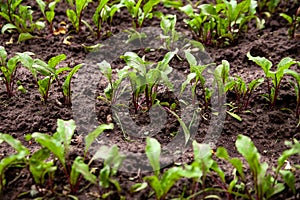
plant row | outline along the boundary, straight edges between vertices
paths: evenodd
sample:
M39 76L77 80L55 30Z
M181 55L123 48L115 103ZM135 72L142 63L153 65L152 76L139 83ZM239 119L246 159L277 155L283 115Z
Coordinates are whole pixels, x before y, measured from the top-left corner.
M211 109L211 104L212 96L217 96L217 106L224 106L226 97L229 92L235 93L236 98L232 105L232 109L226 112L238 120L242 120L236 113L247 110L251 101L256 97L255 90L264 83L266 88L267 93L261 95L269 102L270 109L274 108L279 97L281 82L285 76L290 76L295 79L290 83L294 85L297 102L295 110L296 116L299 117L300 112L299 108L300 102L300 75L297 71L291 69L292 65L300 67L300 62L288 57L284 58L277 64L275 70L271 61L266 58L257 56L258 57L251 56L249 52L247 55L249 59L257 64L264 71L264 76L247 82L240 77L236 75L234 77L230 75L230 63L224 59L221 64L216 67L214 63L202 64L198 61L190 49L183 50L184 54L184 58L189 64L189 72L186 76L181 85L180 94L177 96L178 100L183 101L184 97L183 93L187 91L192 94L192 102L184 102L190 104L195 104L196 100L200 100L205 103L198 106L207 110ZM169 62L176 56L180 58L178 48L177 50L166 53L162 60L156 63L146 61L144 57L139 57L135 52L127 52L121 57L126 63L125 67L119 70L115 76L113 76L111 65L105 61L98 64L102 73L107 77L109 83L104 91L106 100L110 101L113 106L125 90L131 92L131 104L134 107L135 113L146 108L149 110L151 106L156 105L162 106L168 111L174 110L179 106L174 103L170 105L166 102L160 102L157 96L159 87L164 87L173 92L174 86L170 78L173 68L169 66ZM126 88L122 82L128 80L130 87ZM207 83L211 76L214 79L212 84Z
M259 65L264 73L264 76L246 83L240 76L230 76L230 64L225 60L218 66L211 68L214 63L210 63L205 65L199 63L189 48L184 51L184 58L189 64L189 73L186 78L181 87L181 93L178 98L185 91L187 86L190 84L193 101L197 98L196 93L201 91L205 109L209 108L212 95L217 95L220 106L225 103L226 94L231 90L236 96L235 109L239 112L248 109L249 104L254 96L255 89L265 82L267 86L266 91L268 92L262 96L269 101L270 108L273 109L279 96L281 83L285 76L290 76L294 78L293 86L294 84L297 102L295 110L297 118L300 113L300 74L295 70L290 69L294 64L300 66L300 62L288 57L284 58L277 64L276 69L272 69L272 62L266 58L262 57L255 57L247 53L248 59ZM173 68L169 66L169 62L176 56L179 57L179 51L176 49L165 54L162 60L156 63L146 61L144 57L139 57L135 52L127 52L121 57L127 65L118 71L116 78L113 74L112 66L105 60L98 64L103 75L107 78L109 83L105 91L105 99L109 101L113 104L116 100L125 90L122 83L126 78L130 81L131 101L136 114L140 109L146 106L148 111L154 104L160 104L157 98L158 89L161 85L172 91L173 85L169 79L171 73ZM65 105L71 105L71 78L84 64L80 64L72 68L66 67L58 67L59 63L67 57L63 54L52 57L48 62L32 58L33 53L27 52L19 53L7 60L7 53L4 48L0 45L0 69L2 73L8 97L12 97L14 87L16 71L19 65L23 66L31 72L40 92L42 101L46 102L48 98L48 94L51 85L55 80L62 89L62 94L65 100ZM208 87L205 74L209 67L209 72L214 78L214 84L217 87ZM61 82L62 77L58 77L67 71L69 72L64 78L64 82ZM24 92L27 90L20 85L17 88ZM170 105L170 107L175 108L176 104ZM234 114L232 111L228 113Z
M237 39L241 32L248 30L248 22L254 19L259 29L263 28L265 20L258 18L257 11L269 16L279 9L280 1L266 0L245 0L238 2L235 0L218 0L214 3L198 5L199 3L183 5L182 1L164 0L162 2L159 0L122 0L118 1L100 0L95 2L91 0L65 0L68 7L65 12L68 19L71 23L75 32L79 34L82 26L86 26L96 38L100 38L103 32L102 28L106 25L111 27L115 14L126 9L132 19L132 28L137 29L142 27L146 19L150 19L155 16L161 19L166 16L156 8L161 3L168 9L172 8L177 10L185 15L184 21L194 34L195 38L204 44L209 45L217 44L222 45L230 44ZM50 34L56 34L65 33L67 29L55 29L53 23L55 16L55 8L60 2L60 0L45 1L41 0L35 0L40 10L40 15L43 17L34 21L33 16L33 11L30 6L22 5L22 0L6 0L6 2L1 4L0 16L8 22L2 28L2 33L17 30L20 34L18 42L33 38L34 33L44 28L47 23ZM289 35L294 38L300 21L300 9L291 15L284 13L280 15L286 19L289 26ZM84 12L86 11L89 4L95 4L96 8L92 17L92 22L89 23L83 19Z
M163 170L160 167L160 161L161 147L159 143L156 139L147 137L145 151L149 162L153 169L153 175L143 176L143 182L132 185L130 189L131 193L142 191L148 187L152 188L157 199L167 199L170 190L176 182L182 180L187 187L191 182L193 186L179 194L178 199L197 199L197 197L222 199L225 197L229 199L241 198L246 199L269 199L273 196L289 189L296 195L295 180L294 170L300 166L294 166L289 163L288 158L293 155L300 154L300 143L296 140L293 142L285 142L289 149L284 151L278 159L277 166L273 168L273 173L270 173L268 163L260 161L260 154L249 137L241 135L238 135L235 145L238 151L245 160L250 171L244 172L245 165L240 158L234 157L230 157L225 148L219 147L215 152L211 150L209 145L205 144L200 144L193 140L194 158L192 164L185 164L181 166L176 166ZM118 149L116 145L111 147L103 146L99 147L95 153L88 160L89 149L96 138L106 130L113 129L113 124L103 124L98 127L92 132L85 136L84 141L85 145L83 155L78 155L74 160L69 156L71 147L71 143L76 126L73 120L65 121L59 119L57 122L57 132L51 136L47 134L37 133L30 134L26 136L26 140L34 140L40 145L40 149L30 154L29 150L18 140L7 134L0 134L0 143L7 142L16 152L15 154L2 158L0 162L0 193L5 192L6 180L6 172L13 167L26 168L34 181L35 187L29 191L22 191L18 197L31 195L35 197L47 195L63 195L56 192L55 180L58 175L59 169L62 168L66 179L58 178L65 181L69 184L65 188L65 195L74 198L74 194L88 188L80 184L84 179L97 188L97 197L106 198L110 195L117 193L121 199L125 199L124 192L120 186L119 182L114 178L125 157ZM225 173L215 159L220 159L231 165L234 168L231 180L225 179ZM94 162L100 159L104 162L103 167L97 166ZM248 184L250 174L253 185ZM213 180L214 184L210 185L208 180ZM149 197L154 194L149 193Z
M14 93L14 87L17 69L18 67L22 66L29 70L33 76L34 80L36 83L43 102L47 102L48 97L52 82L56 81L62 90L62 94L64 98L64 104L71 106L71 79L76 72L82 67L82 64L77 65L72 68L68 67L62 67L58 68L59 63L66 59L66 55L62 54L53 57L47 62L37 58L35 59L31 57L35 54L30 52L16 53L16 55L8 59L7 53L4 47L0 46L0 71L2 72L5 85L8 97L12 97ZM19 84L18 90L22 92L26 93L27 91L22 85L21 83L17 81ZM62 83L61 80L60 75L67 72L70 72L64 77L64 81Z

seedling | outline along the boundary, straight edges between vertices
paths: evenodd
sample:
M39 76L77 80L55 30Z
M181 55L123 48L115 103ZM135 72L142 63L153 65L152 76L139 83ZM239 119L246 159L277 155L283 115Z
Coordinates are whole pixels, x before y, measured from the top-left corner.
M144 177L144 180L147 181L154 191L158 200L162 200L165 199L168 192L178 179L182 178L181 177L179 173L182 169L178 167L173 167L164 172L161 176L160 171L160 159L161 147L159 143L156 139L147 137L147 140L146 149L145 149L147 157L154 172L154 175Z
M178 32L176 32L175 28L177 19L176 15L165 15L167 16L162 16L161 19L160 26L163 31L163 33L161 36L161 37L165 44L166 48L170 50L173 49L173 46L175 42L179 39L179 35Z
M195 198L197 195L198 191L202 192L206 190L213 190L213 188L208 188L206 185L206 180L207 176L212 174L212 171L215 171L221 179L224 185L225 181L225 175L223 171L219 168L216 162L212 158L212 151L209 145L207 144L200 144L195 141L193 141L193 142L194 161L190 164L186 164L180 174L183 177L188 178L193 180L192 189L191 189L193 194L191 195L192 199L197 199ZM197 188L199 187L199 182L201 185L201 189ZM217 182L219 186L219 182L215 181ZM225 188L224 186L221 188Z
M213 73L215 80L214 80L217 87L218 105L221 106L225 103L225 100L227 92L232 89L235 83L234 82L233 78L229 76L230 66L229 62L225 60L222 60L222 64L218 65L215 69Z
M55 80L61 85L59 80L58 77L59 74L65 71L70 70L67 66L62 68L56 69L57 65L67 57L63 54L61 54L51 58L47 63L39 59L34 59L33 63L31 68L32 68L37 72L44 76L44 78L40 79L37 81L39 89L42 99L43 102L47 102L48 97L48 93L50 89L51 83L52 85L53 80ZM69 86L71 77L76 72L73 72L69 78L67 76L66 83L64 85L65 90L71 89L66 86ZM69 91L66 91L66 95L67 93ZM62 92L65 93L65 91Z
M297 29L299 27L300 21L300 7L299 7L296 13L297 14L295 14L291 16L287 14L283 13L280 14L280 16L287 20L287 23L288 21L290 27L289 28L288 33L291 38L295 38Z
M54 12L57 3L61 1L60 0L56 0L51 2L46 2L42 0L36 0L37 4L38 4L43 15L45 20L48 24L49 25L49 29L50 33L53 33L53 23L52 23L55 16L55 10ZM47 12L46 9L47 5L49 10Z
M296 102L297 100L296 107L296 116L299 117L300 115L300 74L293 70L287 69L283 71L285 72L284 73L291 76L295 79L296 83L294 83L295 92L296 96Z
M270 108L273 109L275 105L278 98L280 86L280 84L285 73L285 69L291 68L289 67L297 62L293 60L294 59L288 57L284 58L277 64L277 68L275 72L270 70L272 66L272 62L267 59L264 57L254 57L250 55L250 52L248 52L247 56L249 60L253 61L262 68L264 72L267 79L268 88L268 92L269 94L264 96L270 103Z
M207 4L203 4L199 6L200 10L200 13L196 13L193 8L191 4L181 7L180 10L186 14L190 19L186 19L185 21L195 34L198 39L205 44L210 45L215 44L218 42L222 44L227 44L233 42L237 38L241 31L247 28L247 24L251 19L256 18L255 14L255 10L257 5L255 1L247 0L243 1L239 3L235 0L228 1L224 0L222 1L217 1L217 5Z
M121 3L121 4L125 5L131 15L133 20L132 19L133 27L136 29L142 27L143 23L145 19L150 19L154 16L153 15L152 11L155 6L160 3L160 0L151 0L147 1L139 0L138 1L137 3L135 0L122 0Z
M273 13L276 11L280 2L280 0L258 0L257 3L258 3L258 7L259 11L263 11L266 8L268 12Z
M13 93L13 87L16 70L19 60L18 56L15 56L11 58L7 61L7 53L4 47L2 46L0 46L0 69L4 76L4 80L8 97L12 97Z
M260 78L252 80L248 85L245 82L241 77L237 76L236 77L236 78L233 90L234 90L237 98L237 105L239 112L242 110L247 110L248 106L251 101L252 96L255 89L257 88L263 83L264 79L265 78Z
M114 103L116 98L120 95L119 87L122 81L126 76L127 72L126 69L120 70L118 73L118 75L117 80L113 80L112 74L112 70L111 65L105 60L100 63L97 64L99 67L102 74L108 79L109 83L107 87L106 87L104 91L105 93L105 97L98 97L103 99L105 99L113 104Z
M20 33L30 33L34 31L36 29L40 30L44 27L44 23L39 21L34 22L33 19L32 15L33 11L32 11L30 6L25 6L21 5L22 1L23 0L7 0L6 3L2 3L0 9L0 16L4 18L8 23L3 26L1 32L3 33L9 30L16 30Z
M172 69L168 64L177 52L178 50L172 51L174 52L169 52L164 56L163 60L158 62L156 68L148 69L152 63L145 61L145 59L140 57L136 54L132 52L128 52L121 56L125 61L127 65L124 69L128 69L127 75L129 79L131 84L132 94L132 101L136 114L139 107L139 96L144 92L146 105L149 110L152 105L156 99L157 92L157 88L160 83L164 83L169 89L173 86L168 79L168 74L171 74ZM130 68L133 71L129 71Z
M65 105L70 106L71 106L71 80L74 75L83 65L84 64L80 64L73 67L73 68L66 77L64 82L62 86L63 91L64 101ZM66 68L65 68L66 70L68 69Z
M110 7L108 4L108 0L100 0L95 12L93 16L93 21L96 26L97 31L97 38L100 38L100 36L103 24L108 22L109 18L111 24L113 17L117 11L119 11L121 7L125 6L121 4L115 4Z
M55 171L57 170L57 166L54 166L54 164L53 160L47 161L46 161L50 156L50 150L46 148L43 148L39 150L33 153L33 154L29 159L29 169L34 179L35 183L39 185L43 185L45 181L45 175L48 175L48 178L51 183L53 179Z
M184 50L185 56L189 64L190 68L190 72L187 77L186 81L182 84L181 90L181 94L183 92L187 85L187 84L191 83L192 85L192 96L193 100L195 100L196 90L198 83L200 83L201 88L204 92L202 93L204 94L205 108L208 109L209 102L212 94L212 90L206 87L206 80L203 74L203 73L210 64L206 65L201 65L199 62L199 65L196 59L192 53L190 53L190 50Z
M77 157L72 165L68 158L70 149L70 145L72 137L73 137L76 126L74 120L65 121L58 119L57 124L57 132L51 136L47 134L39 133L34 133L27 136L27 140L33 138L43 147L49 150L59 161L62 164L65 175L67 176L69 181L71 192L75 194L78 189L79 183L80 182L79 175L82 174L86 179L95 184L96 184L96 177L90 173L88 169L88 165L83 162L83 158ZM86 145L85 154L95 138L99 136L104 130L113 128L113 124L106 125L101 125L88 135L86 137ZM43 178L40 174L38 177Z
M1 158L0 165L0 193L4 192L3 191L4 186L6 185L5 172L7 170L11 167L23 164L25 164L26 156L30 153L28 149L22 145L20 141L16 139L14 139L11 135L7 134L4 134L0 133L0 143L5 142L7 143L16 150L16 153L2 159Z
M91 1L92 0L76 0L75 3L75 10L69 9L67 9L66 13L68 17L68 18L72 24L76 31L78 33L80 30L81 25L82 21L82 15L83 11L88 5Z

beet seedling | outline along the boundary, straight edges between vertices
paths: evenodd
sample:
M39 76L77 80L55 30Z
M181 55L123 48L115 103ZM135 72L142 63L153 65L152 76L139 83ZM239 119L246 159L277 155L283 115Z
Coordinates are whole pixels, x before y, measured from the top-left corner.
M297 100L296 107L296 116L299 117L300 115L300 74L293 70L287 69L283 71L285 72L284 73L291 76L295 79L296 83L294 83L294 87L296 96L296 102Z
M121 7L125 6L121 4L115 4L110 7L108 4L109 0L99 0L99 3L93 16L93 21L96 26L97 31L97 38L100 38L100 34L102 29L103 24L108 22L107 21L110 19L110 24L112 21L113 17L117 11L119 11Z
M76 0L75 3L75 10L69 9L67 9L66 13L68 18L72 24L76 31L78 33L80 30L81 25L82 21L82 15L83 11L88 5L91 1L92 0Z
M264 57L254 57L250 55L250 52L248 52L247 56L249 60L253 61L262 68L264 72L267 79L268 87L268 93L270 94L264 96L270 103L270 108L273 109L276 103L279 94L280 84L285 73L285 69L291 68L289 67L297 62L293 60L294 59L288 57L284 58L277 64L277 68L276 71L271 71L272 64L273 63Z
M256 18L255 13L255 9L257 5L256 1L246 0L239 3L235 0L225 0L221 1L217 1L217 5L207 4L203 4L199 6L200 11L197 14L194 10L191 4L184 6L179 9L186 14L190 19L184 19L185 23L189 26L196 35L199 40L205 44L210 45L217 43L219 41L224 44L230 43L236 39L242 30L247 28L246 23L248 23L251 19Z
M120 70L118 73L118 78L117 80L113 80L112 74L112 70L111 65L105 60L100 63L97 64L99 67L102 74L107 78L109 82L108 86L104 89L105 94L105 98L106 100L112 102L110 103L114 103L115 100L120 94L118 90L119 87L122 81L126 76L127 72L126 69ZM98 98L102 98L104 97L100 97Z
M43 15L45 20L48 24L49 25L49 29L50 33L53 33L53 23L52 23L55 16L55 7L58 2L60 2L60 0L56 0L51 2L46 2L42 0L36 0L37 4L38 4L41 11ZM47 12L46 9L47 5L49 10Z
M158 62L156 68L148 69L152 63L145 61L145 59L140 57L136 54L132 52L128 52L121 56L125 61L127 65L128 70L127 75L129 79L131 84L132 94L132 102L134 106L136 114L139 107L139 96L144 93L146 105L149 110L152 105L156 99L157 92L157 88L160 83L163 83L169 88L173 87L168 78L168 74L171 74L172 69L168 64L177 52L177 48L174 52L169 52L164 56L163 60ZM134 71L129 71L130 68Z
M160 26L163 32L164 33L160 36L163 41L164 41L164 46L165 44L166 48L170 50L173 49L173 46L176 41L178 41L179 37L179 35L177 31L175 30L177 18L176 15L164 15L166 16L162 16L161 19Z
M133 21L132 21L134 29L141 28L145 19L150 19L154 16L153 15L152 11L155 6L160 3L160 0L151 0L147 1L139 0L138 1L137 3L135 0L122 0L121 3L121 4L125 5L128 11L131 14Z
M217 87L218 105L222 107L222 103L224 103L225 98L228 91L232 89L235 83L232 77L229 76L230 66L229 62L225 60L222 60L222 64L218 65L215 69L213 73L215 80L214 80L217 86Z
M7 61L7 53L4 47L2 46L0 46L0 69L4 76L4 80L8 97L10 98L13 94L13 90L14 78L16 71L17 66L19 61L19 57L17 55L11 58Z
M44 102L46 102L48 98L48 93L50 89L51 83L52 85L53 80L55 80L61 85L59 80L58 77L59 74L65 71L70 70L70 68L66 67L56 69L57 65L62 61L66 59L66 56L63 54L61 54L51 58L47 63L39 59L34 59L32 66L33 69L40 74L45 77L37 81L40 94L41 94L42 100Z
M3 33L9 30L16 30L20 33L30 33L34 31L36 29L40 30L40 29L44 28L44 23L39 21L34 22L33 20L33 16L32 15L33 11L30 6L25 6L21 5L22 1L23 0L7 0L6 3L1 3L0 10L0 16L4 18L8 23L3 26L1 32Z
M73 68L66 77L62 86L64 99L64 103L68 106L71 106L71 80L74 75L83 65L84 64L80 64L73 67ZM64 68L64 69L69 70L68 68Z
M153 168L154 174L155 175L143 177L145 181L147 181L154 191L158 200L162 200L165 199L168 192L175 183L175 182L181 178L181 177L180 173L182 169L179 167L173 167L164 172L161 176L160 171L160 159L161 147L159 143L156 139L148 137L146 141L147 141L145 152L152 168Z
M212 94L212 91L208 88L205 85L206 81L204 75L203 77L203 72L205 71L208 66L209 65L204 65L198 64L196 59L192 53L190 53L190 50L184 50L185 56L189 64L190 68L190 73L189 73L185 82L183 82L181 89L181 93L183 92L187 85L187 84L191 83L192 85L192 96L193 100L195 100L196 90L198 83L200 83L200 85L203 90L205 104L205 108L208 109L208 105Z
M237 76L235 82L233 89L235 92L237 99L237 105L240 113L241 109L246 110L248 106L251 101L251 98L253 94L254 90L262 84L264 80L264 78L260 78L252 80L248 85L245 82L241 77Z
M80 174L82 174L84 178L94 184L96 184L96 178L89 170L89 166L83 162L83 158L77 157L72 164L68 157L69 157L70 147L72 137L73 137L76 126L74 120L65 121L58 119L57 122L57 132L53 134L53 136L47 135L49 134L37 133L37 132L27 136L27 140L30 140L32 138L36 140L43 148L47 148L59 161L63 167L64 172L68 179L70 186L71 193L77 193L78 189L81 178L80 179ZM92 143L104 130L113 128L113 124L105 125L107 124L103 124L98 127L92 132L86 136L86 140L85 156L88 149Z
M22 145L20 141L16 139L14 139L11 135L7 134L4 134L0 133L0 143L4 142L8 143L11 147L13 147L16 152L16 153L2 159L1 158L0 165L0 193L4 192L3 191L4 186L6 185L5 172L7 170L11 167L18 165L19 167L21 164L25 164L26 160L26 156L30 153L28 149Z
M291 38L295 38L297 29L299 27L300 21L300 7L299 7L295 14L291 16L287 14L283 13L280 14L280 16L287 20L287 23L288 21L290 28L289 26L288 33Z

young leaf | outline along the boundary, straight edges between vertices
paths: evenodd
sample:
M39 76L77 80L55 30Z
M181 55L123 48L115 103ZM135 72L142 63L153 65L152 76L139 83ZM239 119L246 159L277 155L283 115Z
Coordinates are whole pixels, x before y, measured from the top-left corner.
M75 186L77 184L78 180L79 174L82 174L85 179L94 184L97 184L97 180L96 176L91 173L88 165L84 163L83 158L82 159L79 155L74 161L73 165L72 166L70 177L70 181L71 185Z
M115 127L114 126L111 122L110 124L102 124L96 128L93 132L89 133L85 138L85 145L84 158L89 148L97 137L104 131L107 130L111 130Z
M50 155L50 150L46 148L42 148L34 153L30 158L29 161L29 169L34 178L35 183L38 184L44 184L45 175L48 173L48 174L53 173L57 170L57 168L54 164L53 160L48 162L46 162L46 159L48 159ZM52 176L49 176L49 180L50 178Z
M272 62L267 59L264 57L255 57L251 56L250 51L249 53L248 51L247 56L249 59L249 60L253 61L262 68L266 76L268 77L269 72L272 66Z
M146 142L147 142L145 151L148 159L156 176L158 176L160 173L160 160L161 148L160 144L156 139L147 137Z

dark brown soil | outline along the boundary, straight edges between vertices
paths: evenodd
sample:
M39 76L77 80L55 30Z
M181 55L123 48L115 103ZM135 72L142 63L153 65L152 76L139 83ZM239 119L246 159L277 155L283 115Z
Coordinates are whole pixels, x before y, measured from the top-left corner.
M238 134L243 134L249 136L255 144L262 156L262 161L266 161L270 168L277 165L277 159L286 148L284 141L300 140L300 129L297 125L299 121L295 116L296 96L288 78L282 82L279 98L275 108L270 111L268 102L260 95L267 92L265 83L255 91L256 96L248 107L249 112L240 112L241 122L227 115L219 138L214 147L224 146L232 156L240 157L235 148L235 142ZM28 93L23 93L15 89L14 96L9 99L5 91L4 83L0 81L0 132L9 134L18 139L33 152L41 148L36 143L25 141L24 136L29 133L38 132L51 134L55 132L57 119L74 119L72 108L63 105L63 97L57 83L52 84L48 102L42 103L38 92L37 85L29 71L19 67L15 78L20 81ZM235 44L225 47L207 47L206 50L211 57L212 61L218 64L224 59L230 62L231 76L239 75L249 82L255 78L263 77L263 71L247 58L246 54L250 51L252 56L263 56L269 59L275 64L287 56L300 61L300 40L288 38L287 27L285 21L274 14L274 18L266 19L265 29L257 30L253 27L246 33L242 34ZM17 44L18 33L0 35L1 45L5 47L9 55L12 56L17 52L32 51L36 57L47 61L53 56L63 53L67 55L67 59L62 64L72 67L85 61L88 54L82 45L93 45L104 42L109 37L104 34L111 29L113 36L131 26L130 14L123 10L115 16L111 27L104 27L101 39L95 39L85 27L79 34L71 33L64 35L50 36L46 33L42 33L36 38ZM132 163L126 163L116 177L122 188L121 194L128 199L154 199L154 196L148 197L152 190L148 188L137 193L133 194L128 191L133 184L143 181L142 177L150 172L138 173L137 163L145 169L149 166L145 157L132 158L137 153L144 153L145 143L145 138L131 137L134 141L125 140L122 131L114 119L115 128L102 135L100 144L116 144L122 152L130 152ZM20 194L31 190L35 181L30 177L28 169L11 168L6 173L7 183L1 199L16 199ZM178 131L179 123L174 116L168 113L166 126L154 137L159 140L162 146L166 146L174 140L173 133ZM48 186L38 195L46 198L65 199L68 197L57 195L65 193L64 186L68 184L66 178L62 172L58 172L55 176L56 194L47 193ZM203 142L210 126L211 113L203 108L199 114L200 118L195 137L198 142ZM99 124L111 122L112 114L111 106L107 102L95 99L95 106ZM167 168L175 163L190 163L194 156L190 145L184 153L176 157L176 160L166 160L164 164ZM192 185L188 180L181 180L171 190L168 197L178 197ZM83 142L79 140L84 136L78 128L75 134L71 156L82 155ZM188 28L183 24L183 15L177 11L160 7L164 13L178 13L178 31L191 35ZM167 51L161 50L145 53L144 49L135 51L140 55L145 55L147 60L159 60ZM97 188L91 187L78 193L78 199L97 199ZM57 9L55 20L55 25L64 20L72 28L65 15L66 4L62 3ZM187 62L174 58L170 65L185 75L188 71ZM162 101L176 102L177 100L171 92L161 91L158 98ZM138 118L137 125L150 123L148 113L139 113L133 118ZM10 155L13 151L6 145L1 143L0 158ZM99 78L98 93L102 95L107 82L104 77ZM144 27L154 26L159 27L159 20L155 18L145 22ZM122 68L125 64L119 58L112 62L113 69ZM89 22L93 11L93 4L82 17ZM299 194L300 188L300 173L296 170L296 187ZM220 162L221 167L231 176L231 166ZM108 199L118 199L119 195L116 190L110 189L101 192L115 191ZM230 93L227 97L227 103L234 103L236 99L235 95ZM300 156L289 159L290 164L299 164ZM290 193L282 193L277 199L285 199L293 195ZM69 40L71 44L67 45L62 42L68 35L74 37ZM22 199L31 199L30 194L22 195ZM99 168L102 164L93 163L93 167ZM15 43L7 44L12 37ZM81 189L88 183L82 181ZM180 109L176 109L177 114L181 114ZM174 145L181 139L176 138ZM296 10L294 5L290 10ZM3 26L4 21L0 21Z

